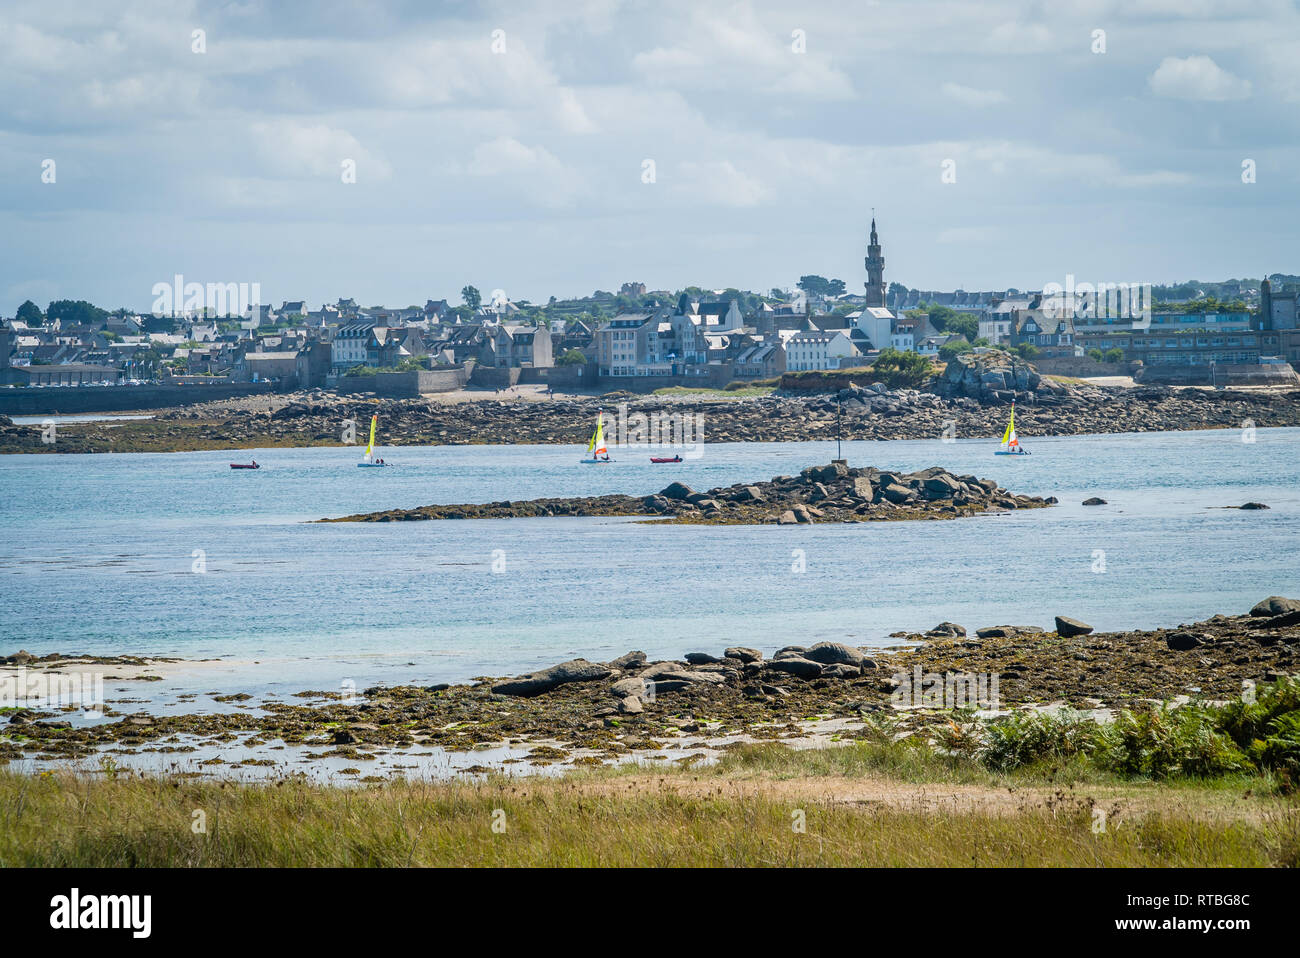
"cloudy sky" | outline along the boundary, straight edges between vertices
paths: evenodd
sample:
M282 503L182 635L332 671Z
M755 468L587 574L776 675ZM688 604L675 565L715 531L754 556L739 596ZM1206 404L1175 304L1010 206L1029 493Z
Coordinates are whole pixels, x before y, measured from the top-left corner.
M884 0L441 2L111 2L6 0L0 10L0 314L11 315L22 299L78 298L147 310L153 285L182 273L188 282L260 282L263 301L355 299L400 306L458 294L465 283L535 301L645 281L651 288L788 286L807 271L838 277L861 290L865 233L874 206L885 246L886 279L931 289L1039 288L1050 281L1158 282L1300 271L1296 240L1300 185L1300 12L1285 0ZM1243 183L1244 161L1254 161L1255 183Z

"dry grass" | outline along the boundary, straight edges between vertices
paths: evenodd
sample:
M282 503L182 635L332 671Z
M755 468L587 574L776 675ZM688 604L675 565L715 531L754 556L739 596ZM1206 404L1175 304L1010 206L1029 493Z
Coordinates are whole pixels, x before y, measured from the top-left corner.
M951 782L940 767L928 783L920 767L895 775L862 757L870 746L803 755L769 745L731 759L720 768L656 772L596 770L557 779L519 779L443 785L398 783L362 788L336 788L293 781L256 785L149 778L0 773L0 866L612 866L913 865L1174 866L1294 866L1300 863L1300 810L1290 799L1253 795L1220 783L1205 786L1131 783L1065 786L966 772ZM1106 831L1094 831L1098 809L1106 814ZM207 831L193 829L201 816Z

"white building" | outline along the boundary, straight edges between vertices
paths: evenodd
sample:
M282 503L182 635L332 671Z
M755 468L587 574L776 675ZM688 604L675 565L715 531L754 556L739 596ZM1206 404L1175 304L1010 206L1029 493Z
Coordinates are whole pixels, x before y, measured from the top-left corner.
M860 355L845 330L826 330L812 329L793 331L782 334L786 355L786 370L791 371L824 370L841 368L841 359Z
M880 350L890 345L895 321L895 316L891 310L885 307L866 307L853 318L854 325L866 335L874 349Z
M331 367L338 370L366 364L368 360L367 347L375 325L368 323L354 323L339 328L331 344Z

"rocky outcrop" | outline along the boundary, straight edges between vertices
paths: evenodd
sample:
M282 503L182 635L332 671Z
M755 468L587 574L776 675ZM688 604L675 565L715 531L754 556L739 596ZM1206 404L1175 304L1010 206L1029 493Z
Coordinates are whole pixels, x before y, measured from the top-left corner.
M1180 630L1169 633L1165 638L1166 645L1171 651L1188 651L1204 644L1203 637L1194 632L1186 630Z
M918 641L914 647L888 650L822 640L810 646L789 645L765 659L760 650L730 646L719 655L703 651L686 654L683 661L644 662L643 653L631 653L616 660L632 667L606 676L614 680L602 692L611 712L630 716L655 707L661 695L675 703L683 693L700 702L738 692L746 699L774 701L820 688L832 699L843 695L832 680L852 680L856 689L872 689L886 696L896 685L897 675L916 663L931 671L993 671L1000 675L1002 694L1033 699L1037 682L1056 695L1066 694L1078 701L1081 682L1096 692L1123 673L1129 696L1180 694L1187 682L1205 683L1230 664L1250 670L1266 660L1280 667L1300 660L1300 601L1272 595L1255 606L1247 616L1215 616L1204 622L1148 632L1095 633L1092 626L1070 617L1056 616L1053 637L1037 626L1007 625L979 629L979 641L966 640L966 629L947 621L923 634L896 633ZM588 664L577 660L554 667L565 671ZM1230 676L1223 679L1225 689L1240 680Z
M569 516L641 516L694 524L800 524L914 519L953 518L987 511L1046 507L1049 503L1042 498L1016 495L998 486L993 480L949 473L939 466L908 474L835 464L805 468L798 477L778 476L767 482L744 483L697 493L676 480L659 492L639 498L625 495L431 506L358 515L330 521L388 522L413 520Z
M967 397L985 403L1004 403L1019 399L1023 400L1034 399L1044 402L1059 403L1067 400L1070 391L1055 381L1043 378L1029 362L1001 350L988 349L974 351L958 355L948 362L943 373L932 387L937 394L945 398Z
M569 683L594 681L610 676L613 672L608 666L589 662L584 659L575 659L531 674L493 685L491 690L496 694L512 696L527 697L537 696Z
M1079 620L1062 616L1055 616L1055 629L1058 635L1065 637L1071 637L1089 634L1093 631L1093 627Z
M823 665L849 665L860 668L868 661L868 657L859 649L837 642L819 642L811 647L804 653L803 657Z
M943 375L921 391L852 384L834 393L782 395L723 400L672 400L648 397L629 399L628 414L666 412L706 416L706 442L801 441L834 439L932 439L942 436L996 438L1006 425L1005 399L1013 393L1018 400L1017 419L1023 437L1239 427L1247 418L1260 427L1300 425L1300 390L1265 394L1231 390L1214 391L1145 387L1122 389L1060 383L1041 376L1035 389L1020 391L1032 381L1023 361L998 353L985 371L1002 373L999 382L974 372L968 385L965 358L954 360ZM380 415L385 446L505 443L585 445L598 408L612 414L609 397L532 402L485 399L454 404L430 399L379 400L312 392L258 399L259 406L224 401L162 411L152 420L61 425L57 443L42 443L40 426L0 424L0 452L74 453L264 448L342 444L344 420L365 424L373 413ZM268 412L266 403L282 404Z
M1043 628L1033 626L1001 625L978 629L976 634L979 639L1019 637L1043 633Z
M1268 597L1255 605L1250 612L1251 617L1270 617L1300 611L1300 600L1275 595Z

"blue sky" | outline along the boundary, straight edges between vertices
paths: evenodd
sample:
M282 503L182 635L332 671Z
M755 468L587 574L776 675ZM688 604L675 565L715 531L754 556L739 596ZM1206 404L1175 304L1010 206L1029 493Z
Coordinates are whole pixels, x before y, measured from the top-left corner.
M1051 281L1161 282L1300 271L1295 240L1300 187L1300 12L1283 0L746 2L578 0L377 4L365 15L343 2L4 2L0 20L0 312L9 316L23 299L74 298L147 310L155 282L260 282L264 301L356 299L364 304L402 305L458 296L465 283L535 301L643 281L652 288L789 286L807 271L836 277L861 290L867 226L874 206L885 248L887 280L930 289L1040 288ZM1242 183L1243 161L1254 160L1256 183ZM45 160L54 160L54 182L42 182ZM355 183L342 182L345 162L355 164Z

